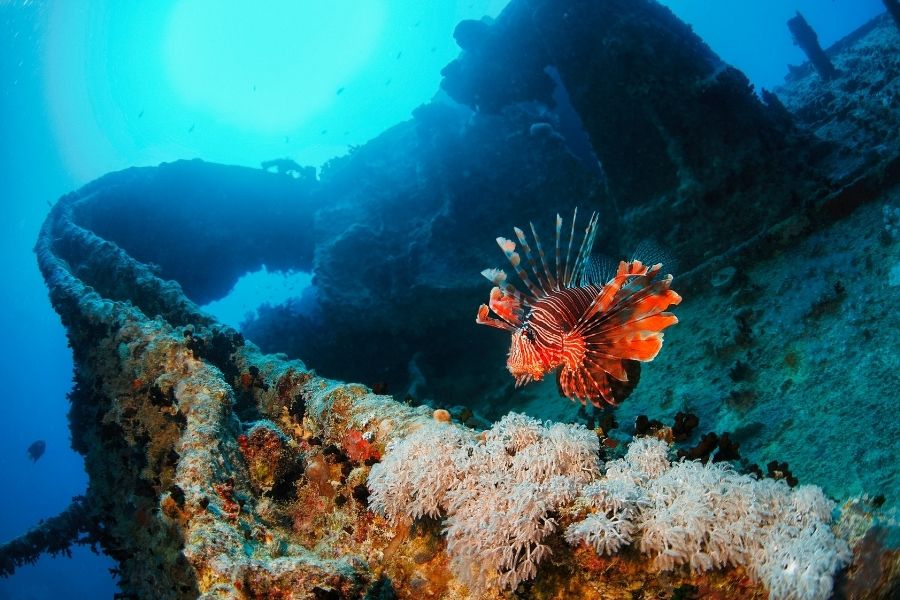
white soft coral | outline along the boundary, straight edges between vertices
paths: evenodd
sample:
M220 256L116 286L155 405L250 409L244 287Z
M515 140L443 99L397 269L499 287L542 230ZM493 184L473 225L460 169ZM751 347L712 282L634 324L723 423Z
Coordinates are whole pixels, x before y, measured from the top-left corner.
M737 473L726 463L668 462L665 444L652 438L640 438L631 444L625 457L607 464L605 479L585 486L577 502L598 511L566 529L566 538L571 543L587 542L603 555L636 538L642 552L652 556L654 566L660 570L671 570L684 563L698 572L729 565L741 565L766 586L772 599L811 600L827 598L831 593L833 576L851 558L847 544L835 536L828 526L834 506L816 486L804 485L792 491L784 481L760 480ZM628 535L615 536L620 530Z
M384 458L381 462L373 465L368 478L368 485L371 491L369 502L372 509L394 522L405 519L440 516L446 503L445 496L459 476L459 470L452 457L461 451L465 453L475 446L474 440L461 429L448 425L435 423L424 426L401 440L395 440L388 445Z
M609 515L605 513L597 513L589 515L585 519L566 528L565 537L569 543L574 545L583 542L593 547L598 554L607 555L618 552L620 548L631 543L634 524L629 520L627 511L619 511Z
M533 578L541 561L551 550L542 542L559 527L550 514L572 500L582 486L599 475L599 441L595 433L581 426L558 424L547 425L523 415L511 413L495 424L480 443L461 430L452 426L429 425L389 447L382 463L373 467L368 483L371 490L371 507L390 519L446 515L445 530L453 572L476 593L490 587L515 588L521 581Z
M828 528L834 506L816 486L802 486L792 491L784 481L759 480L737 473L725 463L669 462L667 444L652 438L639 438L631 444L624 458L609 462L601 479L597 435L581 426L543 423L522 415L510 414L486 432L481 443L470 433L451 425L429 424L405 438L389 445L384 460L372 468L369 478L371 508L393 520L443 516L452 570L477 595L489 588L515 588L521 581L535 577L539 563L551 552L545 540L559 528L553 514L569 504L590 514L567 528L564 535L571 544L587 543L601 554L611 554L635 542L658 570L671 570L683 564L699 572L729 565L742 566L770 590L770 599L813 600L829 597L835 572L850 560L849 547Z

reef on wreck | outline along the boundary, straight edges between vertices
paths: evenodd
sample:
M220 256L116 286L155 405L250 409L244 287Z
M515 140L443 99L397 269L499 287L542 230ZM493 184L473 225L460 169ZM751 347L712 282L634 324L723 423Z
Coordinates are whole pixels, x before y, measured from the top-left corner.
M838 74L825 82L808 67L796 68L783 88L756 96L744 75L723 62L671 12L651 2L615 0L599 3L513 0L495 22L463 22L455 33L463 53L443 72L445 100L436 100L374 140L327 165L316 180L192 160L112 173L59 200L44 225L35 250L55 308L67 329L76 364L70 415L73 447L84 456L91 486L50 534L41 529L0 549L2 571L74 541L96 544L117 561L123 594L144 598L450 598L457 597L762 598L772 592L742 567L663 570L634 547L604 557L585 544L567 543L563 534L588 515L570 494L547 514L555 523L544 542L553 555L509 590L489 589L476 596L455 569L442 528L443 509L405 521L372 509L371 477L406 438L442 424L476 445L478 432L511 410L586 425L598 461L624 460L633 436L675 444L668 454L705 459L715 452L748 472L769 462L768 477L819 485L842 506L833 530L849 545L848 565L835 579L836 597L891 597L900 583L893 456L898 424L882 417L886 391L900 386L892 332L900 330L897 311L883 311L898 295L900 144L900 33L886 14L828 51ZM635 393L612 416L571 405L547 385L513 392L503 365L507 340L473 326L475 310L489 291L478 272L499 262L493 238L530 219L540 229L575 208L601 206L601 251L624 256L650 236L680 259L675 285L685 298L660 360L648 366ZM198 306L225 295L238 276L262 266L313 272L318 316L270 306L238 332L217 322ZM587 137L594 155L576 151L575 134Z

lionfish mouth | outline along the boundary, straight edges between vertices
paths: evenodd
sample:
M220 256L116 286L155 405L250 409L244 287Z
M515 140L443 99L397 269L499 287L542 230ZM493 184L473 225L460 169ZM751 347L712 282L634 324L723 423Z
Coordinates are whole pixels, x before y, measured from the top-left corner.
M496 240L527 291L522 292L507 280L507 274L501 269L486 269L481 273L494 284L488 304L479 306L476 322L509 331L512 339L507 365L518 387L542 379L545 374L556 370L559 391L571 399L600 406L604 403L616 404L633 391L640 373L639 363L653 360L661 349L664 329L678 322L677 317L665 309L681 302L681 297L670 288L672 275L661 276L662 263L647 266L639 260L621 261L605 283L598 279L597 270L587 268L597 230L598 214L592 213L574 258L571 262L577 218L576 208L564 259L561 251L562 219L557 213L554 269L549 265L534 225L530 223L537 259L522 230L514 227L519 246L529 264L531 275L525 270L515 241L501 237Z

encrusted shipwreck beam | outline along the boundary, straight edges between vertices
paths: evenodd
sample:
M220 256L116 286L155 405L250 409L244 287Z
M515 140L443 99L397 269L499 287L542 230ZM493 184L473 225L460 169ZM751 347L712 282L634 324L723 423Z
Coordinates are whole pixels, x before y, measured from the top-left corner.
M451 423L444 411L408 407L363 386L327 380L282 355L263 355L237 332L204 315L175 282L161 280L149 267L77 222L77 204L84 194L72 194L53 207L35 248L54 305L67 329L76 364L70 420L74 448L84 455L89 478L77 528L118 562L121 589L128 598L472 598L685 597L752 598L766 595L817 598L830 591L833 572L849 560L848 546L860 541L870 522L855 510L831 533L831 504L811 485L791 493L785 484L754 487L749 477L688 463L669 464L664 442L646 438L632 444L627 456L603 464L598 434L581 426L541 424L515 414L482 434ZM730 496L774 503L757 515L768 525L738 531L728 529L730 505L717 480L728 480ZM691 524L665 520L697 500L698 489L716 499L700 528L684 537ZM806 579L788 576L777 549L805 556ZM16 541L6 546L6 573L35 554L15 556ZM860 542L853 566L869 563ZM782 528L773 515L800 520ZM728 537L733 542L725 550L714 542ZM684 477L696 478L697 486L679 484Z
M431 418L427 411L415 410L373 395L361 386L343 385L317 378L300 363L261 355L236 332L215 323L180 293L177 283L163 281L110 243L72 223L72 202L62 199L45 223L36 250L54 305L66 325L76 361L76 380L70 416L74 447L85 456L90 483L85 502L96 525L90 533L118 563L123 591L142 598L241 597L282 593L302 597L359 597L373 585L367 554L359 545L380 536L353 531L352 523L370 521L363 492L351 493L365 481L365 461L376 455L373 444L383 445L388 437ZM115 300L105 296L109 273L115 273ZM371 442L356 437L365 429L376 434Z

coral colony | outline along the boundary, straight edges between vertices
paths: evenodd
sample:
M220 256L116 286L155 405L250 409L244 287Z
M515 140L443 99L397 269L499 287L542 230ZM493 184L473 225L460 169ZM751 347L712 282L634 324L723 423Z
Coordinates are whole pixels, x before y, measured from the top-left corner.
M810 600L830 596L833 576L851 557L847 543L836 537L829 527L835 506L817 486L804 485L792 490L785 482L739 474L726 463L671 462L669 444L653 437L636 437L623 458L601 463L598 436L582 426L545 423L511 412L479 438L453 425L430 424L389 445L384 460L373 467L368 480L371 507L392 521L445 516L444 532L453 573L476 591L498 587L515 589L521 581L533 578L539 565L551 552L546 539L560 530L560 513L570 522L563 535L571 545L585 544L601 555L611 555L635 545L659 571L670 571L683 564L698 572L739 565L768 589L771 598Z

